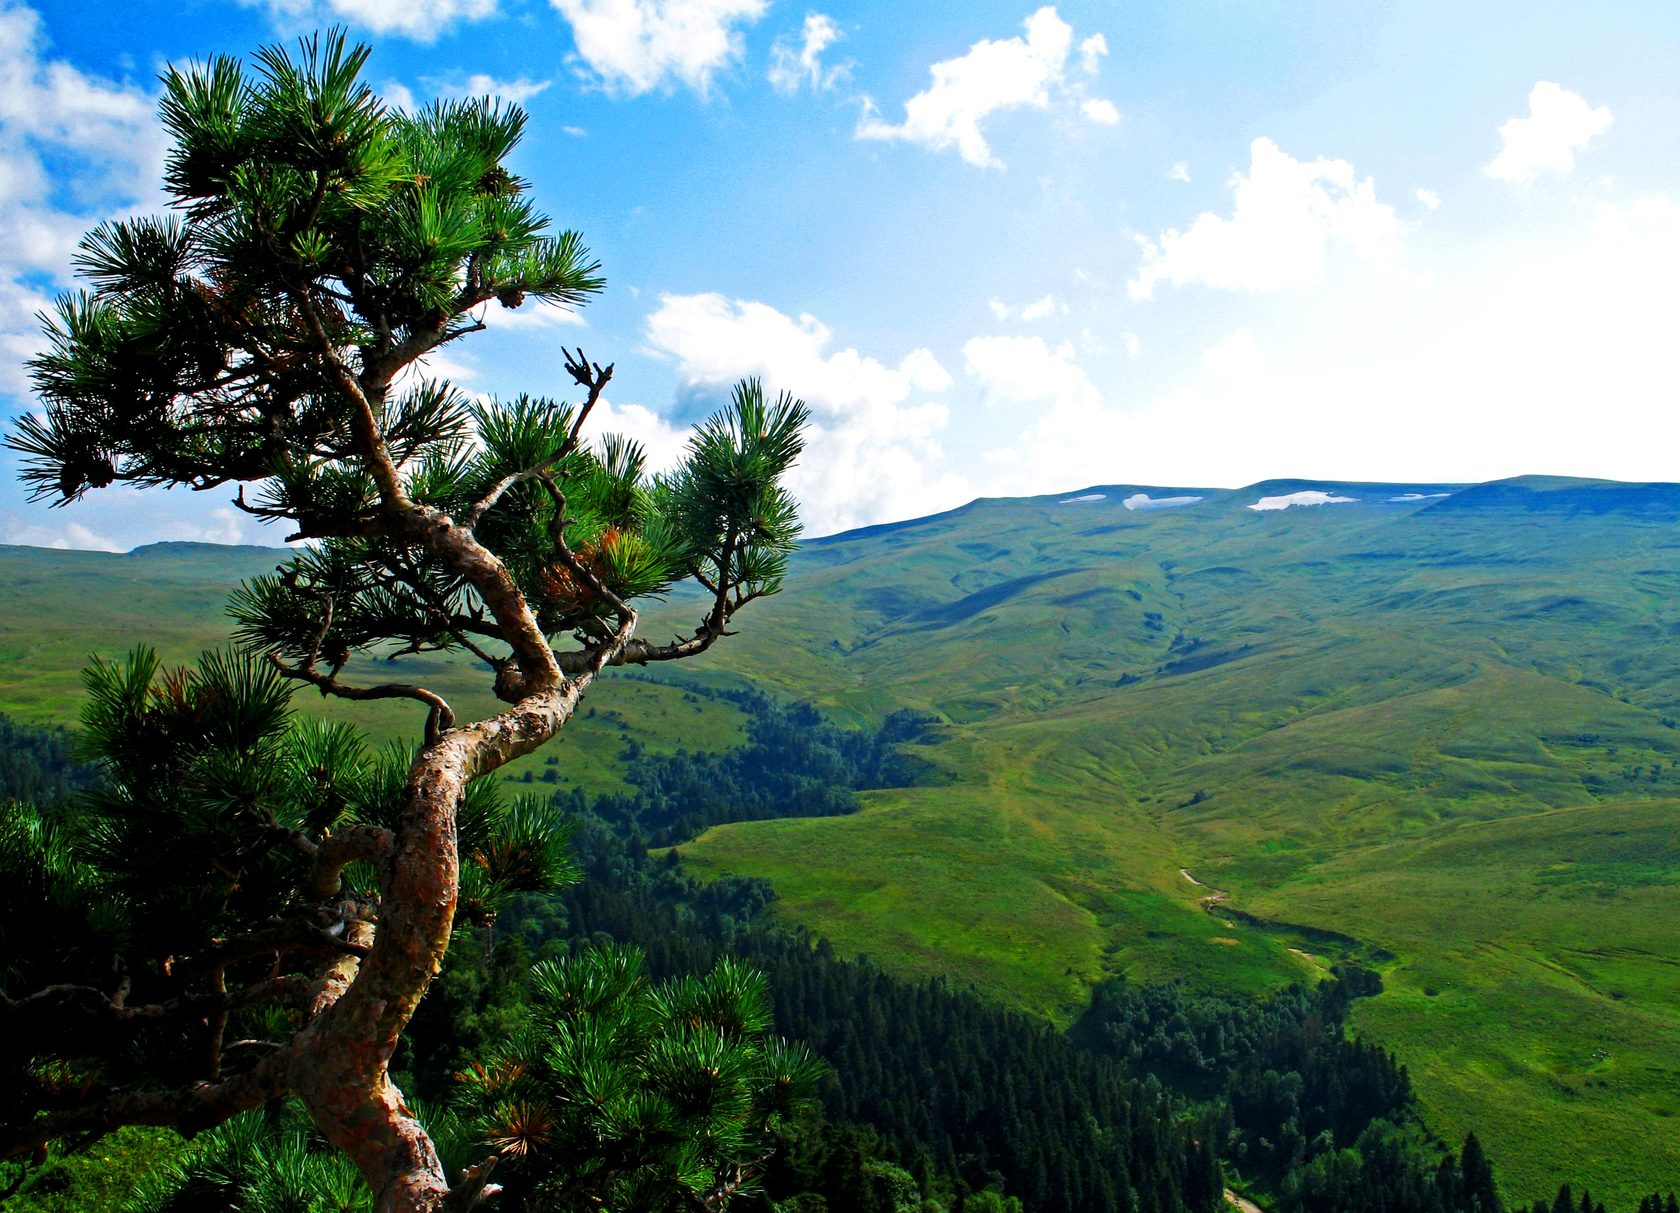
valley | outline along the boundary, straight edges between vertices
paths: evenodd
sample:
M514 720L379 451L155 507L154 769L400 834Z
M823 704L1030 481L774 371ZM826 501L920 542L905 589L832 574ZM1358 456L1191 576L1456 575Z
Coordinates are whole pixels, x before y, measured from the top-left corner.
M1489 1145L1508 1195L1528 1202L1566 1178L1620 1204L1680 1179L1680 1143L1661 1129L1680 1108L1680 968L1673 929L1680 902L1680 488L1529 479L1479 487L1273 482L1236 491L1109 485L1033 500L984 500L948 514L809 542L783 595L755 605L738 635L695 668L609 676L559 742L511 773L610 791L627 741L665 752L729 749L742 738L738 712L688 689L750 684L858 724L913 707L939 722L912 750L934 773L919 786L867 793L857 815L720 825L679 850L700 873L768 877L779 892L778 912L901 974L946 976L1065 1025L1080 1014L1093 983L1111 974L1257 993L1313 979L1344 957L1379 968L1386 990L1355 1005L1351 1026L1393 1049L1410 1068L1430 1127L1451 1142L1471 1128ZM226 634L218 609L229 585L276 562L273 551L162 545L126 557L0 548L0 704L22 719L72 720L81 661L146 640L177 661ZM467 712L490 706L466 668L438 656L402 659ZM677 597L643 626L657 636L695 609ZM1312 492L1353 500L1255 511L1253 504ZM378 717L387 737L415 723L394 708ZM1198 499L1176 508L1130 508L1174 497Z

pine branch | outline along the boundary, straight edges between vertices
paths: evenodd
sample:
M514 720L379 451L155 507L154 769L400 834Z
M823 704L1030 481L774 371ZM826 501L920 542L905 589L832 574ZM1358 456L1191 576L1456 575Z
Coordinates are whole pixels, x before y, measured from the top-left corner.
M270 653L268 659L285 677L308 683L320 690L323 695L359 701L404 698L423 703L430 708L427 725L427 743L431 744L454 726L455 716L452 708L442 697L427 689L416 685L393 683L364 687L341 683L335 674L324 674L314 668L313 658L304 664L295 666L287 664L277 653Z
M208 1014L219 1014L298 996L303 977L292 975L251 982L230 993L218 977L213 976L211 991L138 1006L125 1006L122 1000L89 985L53 984L17 1000L0 993L0 1022L8 1033L54 1036L63 1035L72 1024L103 1032L130 1030L171 1020L200 1021ZM225 966L217 966L212 974L221 974Z
M581 347L574 353L562 347L566 369L576 382L586 389L587 397L561 446L548 456L529 467L504 476L467 511L464 523L469 529L475 529L486 515L510 489L522 483L546 476L553 468L578 448L582 429L613 375L615 367L611 363L604 368L587 360Z
M91 1089L73 1106L49 1110L18 1123L0 1123L0 1159L39 1151L54 1141L74 1137L83 1139L85 1145L127 1125L172 1126L189 1135L283 1095L287 1089L287 1075L292 1049L281 1049L271 1053L250 1070L212 1082L198 1082L170 1090L150 1091Z

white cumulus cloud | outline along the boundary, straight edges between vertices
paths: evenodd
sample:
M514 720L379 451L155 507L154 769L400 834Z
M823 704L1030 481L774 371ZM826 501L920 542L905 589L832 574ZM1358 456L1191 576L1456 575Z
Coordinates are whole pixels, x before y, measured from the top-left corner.
M617 434L631 438L643 447L649 471L664 471L680 462L688 443L690 432L686 427L673 425L651 409L636 403L618 403L609 398L603 398L592 412L587 425L587 437L595 442L605 435Z
M986 140L983 123L995 113L1021 108L1047 110L1056 100L1080 103L1089 119L1102 123L1118 121L1118 112L1110 102L1084 98L1081 86L1067 79L1067 61L1073 45L1073 27L1059 17L1054 7L1045 6L1026 19L1024 36L976 42L965 55L931 65L932 86L906 101L903 123L887 123L866 97L864 115L855 132L858 139L907 141L938 150L955 148L966 162L981 167L1004 168ZM1094 73L1107 44L1095 34L1080 45L1081 60L1088 73Z
M1079 362L1071 342L1052 346L1037 336L990 336L972 338L964 345L965 369L987 405L1022 420L1008 445L986 452L987 478L984 487L987 494L1038 494L1081 484L1116 483L1122 455L1116 444L1124 429L1122 415L1106 406L1101 392Z
M1071 341L1052 347L1039 336L1002 335L971 338L964 346L965 370L977 382L987 403L996 406L1054 405L1067 410L1082 411L1096 408L1100 402L1099 392L1077 360Z
M1534 472L1641 480L1674 480L1672 452L1680 441L1680 359L1672 336L1680 326L1680 199L1658 195L1602 206L1555 229L1513 231L1458 249L1420 274L1387 279L1351 278L1299 300L1284 323L1250 315L1251 341L1234 335L1210 342L1201 354L1157 353L1182 360L1173 381L1101 401L1064 375L1060 395L1014 411L1022 426L983 492L1046 492L1102 483L1241 485L1280 476L1455 484Z
M554 7L571 24L580 60L610 89L636 96L663 87L685 86L705 95L715 74L740 59L742 48L741 27L756 22L767 11L769 0L550 0Z
M1529 183L1545 171L1568 172L1573 168L1575 152L1585 149L1594 138L1608 130L1613 122L1612 112L1606 107L1592 107L1581 96L1551 81L1537 82L1529 96L1529 116L1512 118L1498 129L1503 143L1498 154L1482 171L1491 178L1518 183Z
M1105 36L1099 32L1089 36L1081 42L1079 48L1082 70L1088 75L1098 74L1101 59L1108 54L1109 50Z
M343 21L378 34L397 35L423 42L433 41L441 32L458 23L480 21L497 13L497 0L241 0L247 7L258 6L266 8L273 19L289 28L305 29Z
M764 303L729 299L719 294L662 295L659 308L646 320L650 348L675 360L678 377L686 390L721 400L735 380L758 375L770 392L788 391L805 400L814 415L806 451L790 480L809 534L823 534L871 523L922 515L959 504L971 495L965 481L937 470L943 456L938 439L949 418L946 406L925 397L942 393L953 384L949 374L929 351L916 348L893 366L851 348L833 349L833 333L812 315L789 316Z
M1215 379L1238 382L1252 379L1264 373L1270 362L1269 355L1247 328L1239 328L1203 354L1203 366Z
M827 67L822 62L823 53L843 36L834 19L825 14L812 12L806 15L798 40L784 36L773 43L768 80L778 92L791 95L807 85L814 91L823 91L831 88L848 70L846 65Z
M1140 239L1144 261L1127 288L1134 299L1151 299L1158 283L1180 286L1195 283L1230 291L1269 291L1324 282L1329 249L1336 246L1368 262L1392 262L1397 256L1402 226L1393 209L1377 200L1372 179L1359 180L1351 163L1336 159L1296 160L1268 138L1257 138L1252 145L1250 169L1232 176L1234 204L1230 217L1204 211L1186 230L1169 229L1156 240Z
M8 513L0 513L0 540L8 544L58 549L115 552L126 550L120 544L79 522L63 521L50 525L30 522ZM53 515L57 519L63 515Z

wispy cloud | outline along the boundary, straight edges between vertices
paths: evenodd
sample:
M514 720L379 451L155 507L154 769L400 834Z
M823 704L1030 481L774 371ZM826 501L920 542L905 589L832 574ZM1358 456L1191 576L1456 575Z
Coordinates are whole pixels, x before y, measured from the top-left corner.
M824 13L808 13L798 37L785 36L776 40L771 49L771 65L767 77L773 88L782 93L790 95L807 86L814 91L828 91L850 72L850 64L824 65L823 56L827 49L842 38L842 34L834 19Z
M377 34L401 36L420 42L431 42L454 25L484 20L497 14L497 0L241 0L247 7L258 6L266 8L275 22L289 29L307 29L337 22L343 22Z
M998 299L990 300L989 307L995 318L1001 321L1019 320L1027 322L1033 322L1049 318L1058 314L1065 315L1068 310L1067 305L1056 300L1053 295L1048 294L1038 299L1023 305L1015 306Z
M548 89L552 83L549 79L535 80L523 76L510 79L498 78L485 73L475 73L468 75L427 76L421 82L436 95L457 98L492 96L517 104L521 104Z

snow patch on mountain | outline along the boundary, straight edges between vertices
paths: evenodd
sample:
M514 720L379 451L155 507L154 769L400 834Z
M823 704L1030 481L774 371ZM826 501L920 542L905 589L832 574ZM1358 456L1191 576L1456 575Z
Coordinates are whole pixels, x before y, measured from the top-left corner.
M1199 502L1204 499L1200 496L1184 496L1153 498L1142 492L1127 497L1122 504L1129 510L1149 510L1178 508Z
M1246 508L1255 511L1266 511L1287 509L1296 506L1316 506L1329 504L1357 502L1357 498L1342 496L1319 490L1307 490L1284 495L1262 497Z

